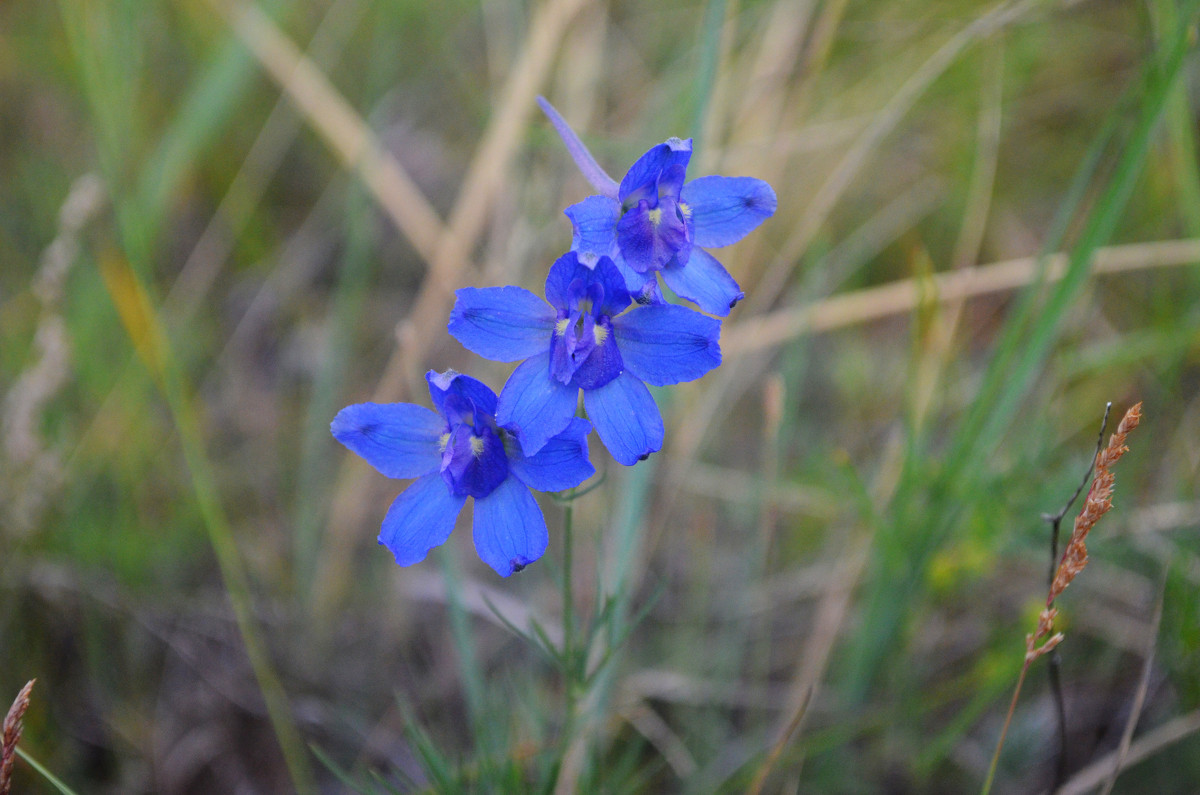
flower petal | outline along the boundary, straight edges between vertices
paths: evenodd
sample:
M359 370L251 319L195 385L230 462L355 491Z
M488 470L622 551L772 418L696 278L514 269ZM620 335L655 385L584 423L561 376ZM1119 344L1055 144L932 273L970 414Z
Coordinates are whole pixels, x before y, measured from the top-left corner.
M629 170L620 183L618 194L618 198L626 208L643 199L652 199L652 204L656 203L658 181L663 171L675 165L679 165L686 169L692 153L692 139L669 138L666 142L654 146L640 157Z
M736 282L719 261L697 246L693 246L687 265L681 267L675 266L662 270L663 277L669 287L679 296L695 303L706 312L723 317L745 296Z
M626 369L644 382L658 386L695 380L720 364L721 356L719 344L720 321L678 305L660 304L636 307L613 320L613 331Z
M528 487L514 478L508 478L487 497L474 501L473 534L478 556L501 576L506 577L540 558L548 547L548 530L542 513Z
M550 267L544 287L544 293L547 301L557 310L561 312L567 311L571 295L570 286L580 269L587 267L581 263L579 255L576 251L570 250L558 258Z
M616 200L605 196L593 195L567 208L564 212L572 222L573 230L572 251L608 256L612 256L617 252L616 235L616 226L620 213L620 205Z
M539 491L561 491L575 487L593 475L595 470L589 460L587 438L592 426L587 420L576 417L571 420L566 429L548 441L535 456L526 457L518 450L510 452L509 471L532 489Z
M574 370L573 383L585 391L602 387L620 374L625 368L610 324L602 324L586 322L584 333L591 336L594 342L586 354L586 359Z
M407 403L363 403L349 406L339 411L331 424L331 433L341 443L364 459L382 474L394 478L409 478L418 477L437 469L440 462L438 439L445 430L445 422L434 412L421 406Z
M558 132L568 151L585 178L600 194L616 199L618 190L617 183L600 167L586 147L556 109L544 98L539 96L536 101Z
M661 415L653 398L646 386L636 377L627 371L600 389L584 392L585 408L601 439L615 460L625 465L632 465L661 449L664 437L664 428Z
M550 376L548 352L527 360L517 367L502 389L496 416L497 423L515 434L525 455L531 456L537 453L549 439L561 432L574 416L578 397L578 387L561 384Z
M614 263L624 279L627 289L634 301L640 304L659 303L664 301L658 285L656 271L649 271L645 273L639 273L628 266L623 257L619 256L613 258Z
M632 297L629 293L625 279L611 258L607 257L601 257L592 268L587 286L598 285L603 288L603 296L594 308L594 314L613 316L619 313L629 306L632 301ZM590 289L588 294L593 294L595 289Z
M383 523L379 542L393 552L398 563L402 566L412 565L424 559L430 550L444 543L452 531L457 517L465 501L465 497L454 497L439 474L433 473L420 478L398 496L389 509Z
M445 401L447 395L454 394L471 401L476 408L490 415L495 415L497 403L496 394L486 384L448 368L443 374L431 370L427 372L426 378L429 388L432 401L440 414L447 416Z
M617 224L616 233L620 252L629 267L638 272L645 272L664 268L678 256L685 259L690 244L687 237L686 223L676 208L674 200L665 198L653 209L645 198L622 216Z
M572 283L579 281L575 298L588 295L589 288L598 284L603 288L603 296L599 306L594 308L596 314L614 315L625 309L632 301L624 278L610 257L602 256L590 266L573 250L558 258L550 268L545 285L545 294L550 304L560 311L575 310L570 304L573 296L571 289Z
M775 212L777 207L776 194L769 184L759 179L744 177L707 176L688 182L682 189L681 200L690 208L694 229L694 244L706 247L721 247L737 242Z
M485 358L497 361L508 362L523 360L547 349L557 314L545 301L522 287L508 286L491 288L462 288L456 291L456 301L450 315L447 331L469 350Z

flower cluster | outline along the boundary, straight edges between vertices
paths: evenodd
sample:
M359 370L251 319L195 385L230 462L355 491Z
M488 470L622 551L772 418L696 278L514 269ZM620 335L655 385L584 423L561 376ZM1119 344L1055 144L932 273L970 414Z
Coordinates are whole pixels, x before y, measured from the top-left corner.
M660 272L669 289L711 315L725 317L744 294L719 261L703 249L734 244L776 211L776 196L762 179L709 176L685 182L692 141L672 138L641 155L619 184L605 173L554 107L539 97L539 102L586 178L598 192L564 211L573 225L572 247L549 268L542 298L518 286L458 289L447 330L473 353L499 362L520 362L498 395L484 384L454 371L426 375L434 411L409 403L351 405L338 413L330 429L337 439L387 477L417 479L388 510L379 539L403 566L416 563L447 539L468 496L474 498L473 533L479 557L504 577L539 559L548 545L548 527L531 491L561 491L575 487L594 474L586 439L593 427L615 461L630 466L663 448L664 423L647 385L663 386L697 379L720 364L720 320L666 300L657 279ZM580 392L586 419L579 416Z

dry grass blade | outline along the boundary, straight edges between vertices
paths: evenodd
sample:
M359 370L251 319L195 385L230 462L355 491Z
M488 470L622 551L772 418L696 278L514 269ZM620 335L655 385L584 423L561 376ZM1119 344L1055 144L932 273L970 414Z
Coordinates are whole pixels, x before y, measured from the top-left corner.
M1151 756L1155 753L1200 731L1200 711L1194 711L1175 719L1147 733L1131 744L1124 758L1127 765L1133 765ZM1055 795L1083 795L1095 789L1109 776L1121 753L1119 748L1097 760L1078 772L1060 788L1056 790Z
M756 773L754 779L746 791L752 795L759 795L769 774L774 767L791 737L798 731L805 715L812 695L811 686L804 694L800 704L785 729L780 735L765 760Z
M747 301L753 313L761 312L781 291L799 256L807 249L845 191L862 170L884 139L899 123L938 76L944 73L970 45L993 34L1018 20L1037 5L1036 0L1026 0L1020 3L1004 2L977 18L943 44L911 75L873 119L870 125L859 137L816 192L795 229L783 246L779 255L754 288L754 293Z
M431 269L418 294L412 311L399 330L400 346L386 369L388 373L375 392L375 400L393 399L402 388L404 377L411 383L418 383L426 354L437 337L424 332L428 329L444 325L450 299L460 282L470 255L498 198L523 135L525 126L535 107L534 101L560 48L567 26L588 0L550 0L539 9L533 20L527 40L498 101L498 109L492 118L473 159L432 261Z
M947 302L1012 290L1029 284L1037 274L1037 257L1026 257L937 274L928 279L908 279L832 297L811 305L785 308L732 325L722 333L722 348L726 355L768 349L807 333L832 330L910 312L924 299L930 283L938 301ZM1116 273L1193 264L1200 260L1200 240L1187 239L1109 247L1097 250L1092 273ZM1047 281L1060 280L1065 272L1067 257L1060 253L1050 258L1045 277Z
M441 219L395 158L382 147L363 119L332 85L322 71L284 35L264 13L253 4L228 4L220 0L209 1L220 12L274 80L286 91L309 122L348 167L354 170L388 215L426 261L432 263L439 241L444 237Z
M620 715L655 747L679 779L686 780L696 772L698 766L693 756L677 733L649 706L640 703L621 711Z
M1147 647L1143 659L1143 665L1138 687L1135 694L1129 717L1125 725L1110 775L1100 795L1109 795L1113 788L1127 758L1132 742L1133 735L1140 718L1149 687L1157 642L1163 611L1167 578L1170 568L1169 563L1164 569L1158 597L1156 601L1154 613L1148 633Z
M8 795L11 787L11 777L17 751L17 745L21 737L23 727L22 719L30 704L30 695L36 680L30 680L20 691L8 712L3 723L2 748L0 752L0 795Z
M211 217L194 245L163 303L164 315L175 325L190 319L203 302L224 264L233 252L236 240L249 225L253 209L261 202L271 181L283 162L286 150L292 145L301 127L302 119L295 109L297 104L286 93L278 97ZM365 3L348 0L342 0L329 6L310 41L306 57L315 64L335 62L344 49L346 41L367 10Z

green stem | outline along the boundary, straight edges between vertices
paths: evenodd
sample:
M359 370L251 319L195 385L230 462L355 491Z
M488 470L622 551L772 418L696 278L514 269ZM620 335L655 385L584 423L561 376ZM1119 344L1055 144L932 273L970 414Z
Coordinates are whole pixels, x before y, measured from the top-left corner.
M76 795L75 791L55 776L50 771L27 752L18 745L15 750L18 757L20 757L49 782L57 791L63 795Z
M575 648L574 633L575 618L574 614L573 571L573 502L568 502L565 508L564 527L563 576L562 580L563 596L563 651L566 664L566 693L568 726L573 716L579 678L579 667L578 654ZM572 489L570 496L575 495Z
M101 263L101 275L135 349L146 365L166 400L178 434L196 502L220 571L246 651L295 790L303 795L316 792L315 781L301 736L295 725L287 695L273 667L267 647L258 630L254 615L249 578L234 539L232 528L221 504L215 476L205 450L201 425L183 374L172 355L162 323L138 277L123 261L115 258Z

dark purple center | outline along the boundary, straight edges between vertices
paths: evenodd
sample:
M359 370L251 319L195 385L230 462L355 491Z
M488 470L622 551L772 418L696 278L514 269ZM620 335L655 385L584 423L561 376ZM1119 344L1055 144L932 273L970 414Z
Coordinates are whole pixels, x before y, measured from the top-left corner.
M567 306L557 312L557 320L551 340L550 374L554 379L565 385L574 385L585 390L592 390L605 385L620 375L624 368L612 329L610 318L599 310L604 304L604 286L596 281L587 286L582 279L576 278L570 284L567 293Z
M454 496L485 498L508 477L508 460L493 417L476 408L471 400L452 393L446 397L444 405L447 427L441 441L442 448L441 475Z

